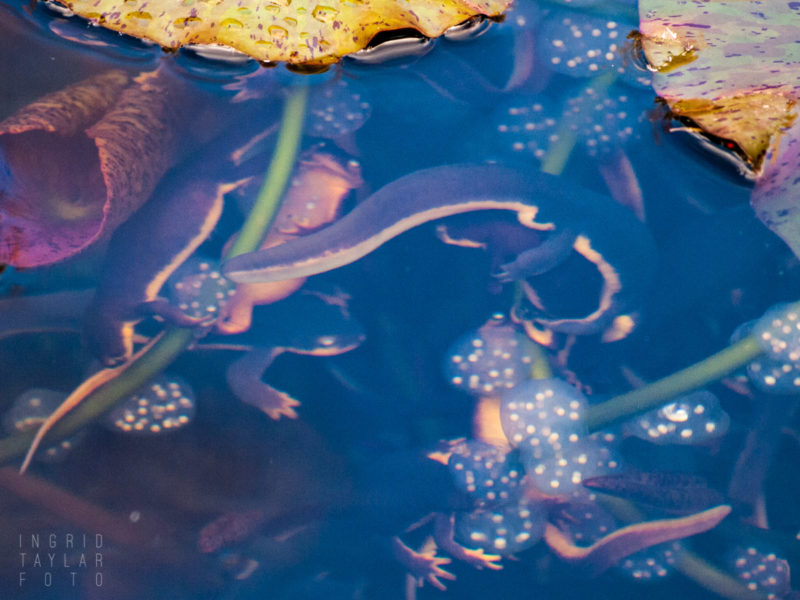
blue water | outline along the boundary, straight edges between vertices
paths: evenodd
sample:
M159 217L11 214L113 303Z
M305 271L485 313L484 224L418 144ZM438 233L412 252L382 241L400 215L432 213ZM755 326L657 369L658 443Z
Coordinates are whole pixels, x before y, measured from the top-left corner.
M575 233L602 231L616 255L604 255L627 285L623 312L637 324L623 340L606 343L600 331L556 331L548 356L555 376L582 388L592 404L665 376L725 347L734 329L774 305L800 297L798 260L754 215L748 204L751 184L729 164L706 154L685 134L671 133L629 35L639 20L632 2L553 4L527 1L475 40L439 40L427 54L370 66L348 59L319 75L301 75L247 60L213 61L186 51L170 53L39 6L8 2L0 7L0 121L37 99L108 69L119 69L132 90L137 74L157 72L164 83L171 129L153 136L116 174L135 183L154 178L146 195L169 196L137 223L132 216L109 243L110 230L49 265L5 268L0 277L0 408L9 412L17 397L33 387L56 390L65 396L100 368L104 355L86 342L101 313L88 304L97 285L112 294L136 278L141 256L171 257L170 241L207 214L197 208L210 197L192 188L251 178L251 184L227 196L218 221L194 257L218 262L252 205L273 150L285 98L307 85L309 101L301 152L325 153L344 168L358 169L363 184L350 183L339 213L346 213L384 185L422 169L459 163L511 165L517 172L549 171L564 191L557 225ZM405 531L431 512L468 511L444 467L423 456L446 440L472 437L476 398L450 385L441 369L453 341L513 307L540 320L578 319L596 307L604 279L589 259L575 251L529 279L545 309L519 302L520 288L491 275L519 253L549 240L548 232L525 229L506 211L482 211L445 220L450 236L474 241L471 248L443 244L430 223L402 234L355 263L312 277L295 297L255 309L251 331L237 336L209 335L216 347L183 351L166 369L192 386L190 423L164 435L126 435L102 417L85 428L69 453L55 461L34 461L28 474L70 493L50 506L51 490L24 493L10 473L20 465L20 452L8 458L0 498L0 598L126 599L131 598L401 598L408 584L403 567L393 558L392 535L418 549L432 532L431 524ZM752 457L778 554L794 566L798 451L794 401L715 381L708 386L731 419L727 434L692 445L656 445L628 436L614 450L629 469L700 474L725 497L748 436L764 450L765 464ZM5 262L47 254L68 235L84 236L99 219L95 191L102 188L94 147L82 137L17 144L0 133L0 228ZM446 592L424 585L417 598L535 597L539 598L716 597L680 574L642 584L614 568L596 576L564 564L541 541L493 571L453 560ZM300 402L296 419L274 419L233 396L225 371L240 352L226 343L289 348L272 362L262 380ZM725 553L746 538L741 525L750 507L737 505L726 532L696 538L693 549L725 569ZM252 531L205 553L198 545L205 527L225 514L240 514ZM36 535L57 556L52 567L31 564ZM137 334L153 337L167 326L135 310ZM66 535L103 535L103 548L68 546ZM322 353L324 336L359 347L340 354ZM235 167L229 154L264 131ZM91 564L75 567L83 551ZM25 299L51 297L40 306ZM344 312L330 299L347 300Z

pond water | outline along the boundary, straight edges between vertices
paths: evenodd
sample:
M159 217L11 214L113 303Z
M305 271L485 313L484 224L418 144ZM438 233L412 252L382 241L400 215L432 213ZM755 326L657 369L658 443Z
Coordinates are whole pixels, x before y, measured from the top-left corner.
M217 598L443 598L720 597L707 586L732 599L789 595L788 570L800 558L795 535L800 528L795 366L742 344L748 360L699 367L643 400L655 382L728 347L733 332L778 303L800 299L800 269L793 253L756 218L749 204L752 184L723 152L710 153L664 115L630 34L639 25L635 1L563 3L520 1L504 19L474 27L481 35L451 35L385 63L347 59L323 73L304 74L207 49L173 52L104 30L40 2L0 4L0 263L0 402L5 430L0 445L0 597L27 599ZM269 185L296 164L266 245L287 244L281 253L246 254L260 243L251 214L263 214ZM67 397L81 401L42 442L23 477L16 475L36 427ZM581 481L589 478L627 501L598 500ZM663 520L637 529L611 543L605 536L631 522ZM637 410L607 401L638 387ZM451 522L460 547L445 544Z

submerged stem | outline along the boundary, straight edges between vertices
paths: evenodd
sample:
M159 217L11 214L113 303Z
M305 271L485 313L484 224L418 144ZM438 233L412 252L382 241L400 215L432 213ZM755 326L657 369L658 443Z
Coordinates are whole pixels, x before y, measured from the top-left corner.
M618 421L660 406L676 396L683 394L719 379L761 355L763 351L754 336L747 336L738 342L719 352L703 360L662 379L597 405L589 407L586 418L587 428L592 432L602 429Z
M46 440L62 439L109 409L120 400L141 387L169 366L195 339L195 330L189 328L169 327L148 351L139 356L120 374L91 392L47 434ZM307 86L298 86L292 90L285 104L278 141L264 181L253 209L246 219L241 232L228 255L232 256L257 249L274 217L295 162L301 139L307 94ZM24 452L34 438L34 433L9 436L0 440L0 463Z

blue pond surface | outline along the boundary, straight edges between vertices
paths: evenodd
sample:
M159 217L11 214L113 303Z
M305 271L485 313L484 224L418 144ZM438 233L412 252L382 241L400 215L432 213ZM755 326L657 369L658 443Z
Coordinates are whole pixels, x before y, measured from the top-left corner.
M0 403L4 429L0 451L0 599L153 599L594 598L767 598L790 594L789 570L798 566L798 529L797 315L789 304L752 326L771 306L800 299L800 267L790 250L756 218L749 204L752 182L674 127L655 97L630 33L639 25L635 1L520 2L502 20L476 28L482 35L450 35L431 43L427 53L370 65L351 57L323 73L301 74L206 48L172 52L95 27L46 3L3 2L0 9ZM261 252L241 254L234 239L259 202L271 157L285 150L292 122L281 115L288 104L304 115L288 187ZM80 401L41 444L22 478L16 474L37 428L66 396ZM665 392L647 386L727 347L733 338L740 350L673 381ZM636 409L622 408L616 397L639 387L643 391ZM642 520L664 522L636 529L610 545L612 532ZM623 507L597 495L597 489L627 500Z

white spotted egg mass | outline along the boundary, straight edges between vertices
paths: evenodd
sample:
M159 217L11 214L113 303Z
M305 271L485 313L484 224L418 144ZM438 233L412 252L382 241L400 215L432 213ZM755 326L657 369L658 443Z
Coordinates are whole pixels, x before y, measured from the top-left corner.
M555 109L551 106L552 102L546 98L538 96L530 96L526 98L516 98L499 106L494 113L493 120L496 135L492 139L493 143L498 144L500 153L507 156L531 156L539 160L544 158L549 148L559 140L559 122Z
M587 403L585 396L578 390L564 381L557 379L529 380L503 395L501 403L501 423L505 434L511 445L517 447L537 447L544 444L557 445L567 440L572 436L580 437L586 434L583 418Z
M606 154L622 146L637 135L644 116L642 111L636 108L630 101L630 96L624 93L617 87L601 92L592 87L587 87L577 96L568 100L562 119L581 141L589 155L593 157Z
M623 425L623 430L627 435L631 435L659 445L678 444L688 445L704 443L721 437L727 433L731 419L721 406L716 396L709 391L700 390L677 398L672 402L637 417Z
M314 89L310 98L305 130L308 135L330 139L334 139L357 130L370 118L372 108L367 99L366 91L355 82L341 79L335 79L319 86Z
M458 514L456 520L456 536L458 541L471 548L480 548L489 553L508 555L520 552L536 544L543 535L548 514L542 504L535 502L514 502L501 507Z
M790 568L788 562L771 550L754 546L737 546L728 554L728 562L732 570L751 592L764 592L770 599L783 597L790 589Z
M646 581L667 577L674 571L674 564L682 546L677 542L668 542L643 549L621 560L617 567L617 571L635 580Z
M763 349L768 355L770 359L792 363L800 363L800 307L796 304L778 304L769 309L754 325L752 332Z
M447 353L443 368L445 377L450 384L475 396L497 395L512 388L528 377L533 358L526 352L524 341L514 327L506 324L501 316L495 316L479 329L460 338L451 346Z
M33 388L23 393L15 399L11 407L3 417L3 427L7 434L15 434L36 431L45 421L62 403L66 399L67 394L52 390L41 388ZM79 433L50 446L46 447L36 455L37 459L47 462L62 460L82 436Z
M176 376L161 375L132 394L106 416L106 422L112 429L125 433L151 435L173 431L185 426L191 421L195 413L195 398L191 388L187 382Z
M574 77L588 77L596 75L604 70L613 69L623 73L622 49L626 41L626 35L633 27L606 18L584 14L574 11L565 10L558 12L543 22L539 34L539 52L550 69L556 72Z
M520 448L521 460L525 466L526 474L534 486L544 494L560 496L589 497L589 493L583 486L583 481L588 478L616 473L621 470L621 461L615 452L597 441L572 434L555 444L545 443L534 446L526 445Z
M180 310L191 317L215 319L223 305L235 292L235 284L221 275L218 264L210 261L188 261L171 277L171 295Z
M513 455L500 448L475 440L469 440L452 447L452 453L448 461L448 467L456 486L465 493L479 506L506 503L514 496L524 475L523 467Z
M572 501L558 507L553 519L558 528L570 537L573 543L578 546L587 547L614 531L617 527L616 521L607 511L597 504L582 498L577 501Z

